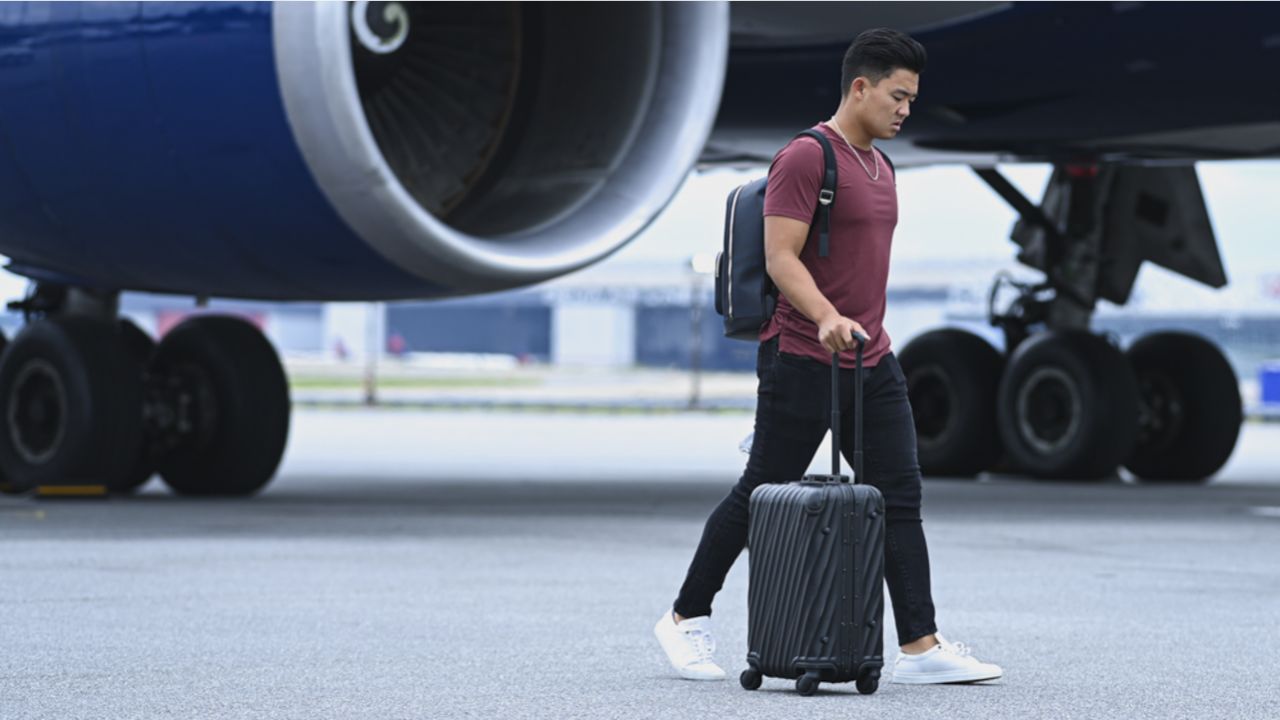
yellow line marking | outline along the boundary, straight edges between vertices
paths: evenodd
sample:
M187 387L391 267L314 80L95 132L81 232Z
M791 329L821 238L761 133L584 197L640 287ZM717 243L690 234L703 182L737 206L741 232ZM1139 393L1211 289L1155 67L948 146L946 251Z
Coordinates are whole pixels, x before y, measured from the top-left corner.
M37 496L90 496L95 497L107 495L107 488L103 485L84 485L82 486L41 486L37 487L36 492Z

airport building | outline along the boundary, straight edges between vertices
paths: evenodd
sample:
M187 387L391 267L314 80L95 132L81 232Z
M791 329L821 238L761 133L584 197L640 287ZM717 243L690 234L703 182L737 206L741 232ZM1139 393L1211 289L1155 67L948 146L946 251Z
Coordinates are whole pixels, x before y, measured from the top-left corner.
M262 328L286 359L304 358L327 362L363 362L368 347L380 347L383 355L408 357L453 356L460 364L502 357L514 363L574 367L699 369L710 371L752 371L756 346L722 337L721 318L714 312L713 277L693 272L687 263L605 264L528 289L471 297L391 303L286 303L216 300L200 308L189 298L131 293L122 296L122 313L154 336L162 335L187 315L206 311L240 314ZM1198 301L1182 306L1148 287L1124 309L1103 304L1094 318L1095 329L1113 334L1122 346L1153 330L1176 329L1202 334L1224 349L1242 381L1270 391L1280 403L1280 299L1269 303L1265 292L1244 307L1227 299L1216 305ZM894 270L889 290L886 325L899 349L918 333L944 325L957 325L973 330L1000 348L1004 338L986 323L987 285L994 272L1008 268L993 260L967 263L916 263ZM0 328L10 338L22 323L16 313L0 315ZM1181 287L1166 294L1182 298Z
M688 368L697 363L704 370L747 371L754 369L754 344L725 339L713 303L713 278L680 263L624 264L606 264L532 288L472 297L390 303L275 303L217 300L200 309L188 298L126 293L122 300L123 312L156 336L190 313L211 311L237 313L260 325L284 356L360 362L367 347L379 347L387 355L450 354L464 356L507 356L524 363L621 368ZM1280 357L1280 300L1251 302L1243 307L1224 297L1217 306L1200 300L1178 305L1184 289L1162 290L1158 283L1141 286L1129 306L1120 309L1103 303L1095 317L1094 328L1114 335L1123 346L1142 334L1161 329L1178 329L1202 334L1224 348L1242 380L1257 378L1263 368ZM895 269L888 292L886 325L899 348L920 332L943 325L959 325L979 333L999 347L1004 339L986 321L988 279L1004 267L994 260L968 263L916 263ZM19 319L11 314L4 319L11 328Z
M225 311L243 316L261 327L286 358L303 356L359 362L368 347L380 347L384 354L506 355L526 363L618 368L640 367L687 368L697 364L705 370L750 371L754 367L755 345L723 338L721 319L714 311L713 278L675 266L626 266L619 272L586 272L532 288L473 297L391 303L280 303L216 300L201 309L191 299L131 293L122 297L122 311L152 335L161 335L188 314ZM893 286L889 291L890 327L900 335L904 319L909 335L944 321L948 289L940 284L918 284Z

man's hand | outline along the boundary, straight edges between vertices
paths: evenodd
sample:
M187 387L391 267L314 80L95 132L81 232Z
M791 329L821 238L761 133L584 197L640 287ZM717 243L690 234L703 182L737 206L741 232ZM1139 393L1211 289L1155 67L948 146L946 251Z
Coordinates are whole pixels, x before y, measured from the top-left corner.
M819 324L818 338L823 347L832 352L850 350L857 347L852 335L855 333L861 336L865 342L868 337L864 328L854 320L837 314L834 314Z

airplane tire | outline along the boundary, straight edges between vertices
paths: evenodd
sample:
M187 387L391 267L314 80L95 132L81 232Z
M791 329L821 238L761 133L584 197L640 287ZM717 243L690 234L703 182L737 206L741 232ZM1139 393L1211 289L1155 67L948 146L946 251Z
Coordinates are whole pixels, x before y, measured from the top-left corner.
M247 496L257 492L271 480L281 460L287 439L290 415L290 403L286 377L274 348L257 328L241 319L225 316L206 315L187 319L171 330L160 342L153 364L153 373L175 379L183 387L190 404L191 431L183 434L165 453L160 462L160 475L172 490L183 495Z
M1138 391L1132 370L1121 352L1099 336L1083 331L1048 331L1024 341L1011 356L998 393L998 424L1003 442L1018 468L1044 479L1097 479L1110 476L1131 453L1137 437Z
M113 494L128 495L135 493L155 475L158 458L155 452L155 445L144 434L143 440L140 444L137 456L130 470L108 486L108 490ZM144 384L144 396L146 376L157 345L153 338L129 319L121 318L118 322L125 349Z
M1160 332L1140 338L1126 353L1138 382L1142 410L1137 443L1125 466L1136 476L1147 482L1200 482L1209 478L1225 464L1235 448L1243 419L1243 409L1237 377L1229 362L1214 344L1200 336L1177 332Z
M18 494L20 490L9 482L1 472L0 474L0 494ZM0 357L8 343L7 337L0 331Z
M123 340L115 325L96 318L69 316L46 318L29 323L12 341L0 361L0 412L5 427L0 432L0 474L8 478L11 489L21 492L42 484L111 484L127 473L142 441L141 378L124 351Z
M1003 450L996 425L996 401L999 382L1004 363L1003 357L983 339L971 333L955 329L943 329L926 333L912 340L898 356L905 375L917 433L919 463L923 474L930 476L971 477L992 466Z

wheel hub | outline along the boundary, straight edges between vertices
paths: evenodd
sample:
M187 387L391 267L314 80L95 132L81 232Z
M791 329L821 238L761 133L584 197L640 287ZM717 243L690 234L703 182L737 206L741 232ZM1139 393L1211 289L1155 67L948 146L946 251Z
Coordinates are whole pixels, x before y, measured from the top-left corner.
M1163 373L1151 372L1139 376L1138 381L1140 400L1138 445L1158 449L1169 447L1181 434L1184 421L1184 404L1181 393L1173 380Z
M1057 367L1041 367L1033 371L1023 383L1018 393L1017 402L1018 429L1021 437L1040 454L1051 454L1063 451L1079 434L1083 404L1079 389L1070 375Z
M171 368L166 372L152 372L146 389L147 401L144 410L148 433L157 455L162 455L184 445L195 448L206 448L213 442L217 431L219 409L207 371L195 364L182 364Z
M954 400L949 379L939 366L927 366L912 372L908 389L909 400L914 414L918 439L920 443L928 444L940 442L948 432L953 412Z
M6 414L11 442L22 459L29 464L38 465L49 461L57 452L66 434L67 404L67 393L57 369L48 361L32 358L19 372L7 404Z

